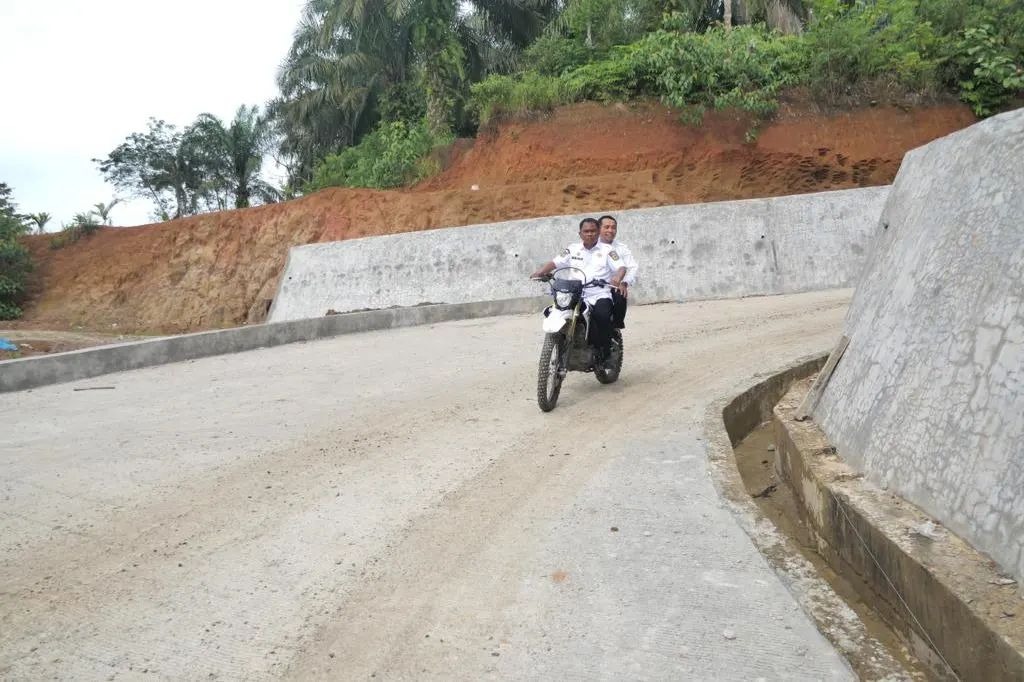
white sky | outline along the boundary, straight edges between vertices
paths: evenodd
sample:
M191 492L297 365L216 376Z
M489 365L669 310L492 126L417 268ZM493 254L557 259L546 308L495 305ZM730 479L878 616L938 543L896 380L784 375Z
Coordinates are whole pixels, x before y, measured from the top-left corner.
M179 0L171 4L143 0L0 0L0 181L13 187L13 197L21 213L49 212L54 216L47 229L54 232L75 213L89 210L95 202L110 202L116 191L104 182L92 158L105 158L129 133L146 130L147 117L161 118L181 128L205 111L229 121L240 104L264 104L276 94L275 74L290 45L304 0L281 0L259 3L248 0ZM116 206L111 213L114 225L133 225L151 222L152 205L144 200Z

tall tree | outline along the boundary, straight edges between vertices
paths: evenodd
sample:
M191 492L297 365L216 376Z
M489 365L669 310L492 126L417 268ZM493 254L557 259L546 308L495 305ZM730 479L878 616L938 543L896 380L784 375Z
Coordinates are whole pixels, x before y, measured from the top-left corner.
M150 119L148 131L130 135L103 160L95 159L106 180L116 187L133 195L150 199L154 203L157 215L167 219L192 215L202 210L219 210L231 207L246 207L255 202L275 201L277 197L276 189L259 177L264 155L269 145L269 125L256 107L241 106L228 126L211 114L203 114L182 131L162 120ZM109 212L114 202L104 208Z
M328 154L350 145L372 129L375 122L373 110L381 94L393 84L405 81L411 60L410 29L394 20L382 2L351 3L332 0L309 0L294 35L293 44L278 73L281 96L271 102L268 108L274 119L282 153L294 185L308 179L316 162Z
M377 124L383 106L404 84L414 83L425 95L425 107L431 126L437 130L450 126L459 93L467 79L481 78L492 69L509 68L513 63L509 56L529 43L560 8L562 0L378 0L309 0L297 29L292 46L277 76L282 95L270 104L280 132L282 152L293 159L289 165L297 177L305 180L317 160L357 141Z
M138 197L150 199L154 203L157 215L176 218L195 214L202 204L204 172L203 163L199 150L184 133L165 121L151 118L146 132L131 134L104 159L94 159L105 179L116 187Z
M226 127L218 117L208 113L201 114L189 128L187 134L192 143L205 158L204 166L208 169L207 183L213 188L222 189L233 199L235 209L249 207L254 200L264 203L277 200L279 192L260 177L264 157L272 140L270 126L267 118L261 115L258 107L242 105L238 109L232 122Z

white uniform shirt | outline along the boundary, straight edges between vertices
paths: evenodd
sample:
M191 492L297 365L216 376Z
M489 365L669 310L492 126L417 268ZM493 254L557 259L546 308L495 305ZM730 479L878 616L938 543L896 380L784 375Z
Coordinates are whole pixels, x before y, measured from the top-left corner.
M627 268L627 272L623 280L624 283L630 286L634 285L638 272L638 264L628 246L616 239L610 245L617 253L621 258L621 263Z
M581 269L585 274L586 280L598 279L611 280L619 268L623 266L622 259L612 246L599 241L592 249L586 249L581 242L577 242L564 249L562 253L552 260L557 267L573 267ZM606 287L590 287L583 290L584 301L590 304L598 300L611 297L610 289ZM557 275L567 279L583 279L579 271L570 270Z

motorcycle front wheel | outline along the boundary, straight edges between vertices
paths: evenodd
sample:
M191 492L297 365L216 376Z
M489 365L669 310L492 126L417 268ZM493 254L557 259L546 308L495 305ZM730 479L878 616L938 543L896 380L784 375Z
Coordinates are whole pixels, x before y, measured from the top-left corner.
M563 376L560 369L563 349L563 335L559 333L550 333L545 336L539 359L537 386L537 399L539 408L544 412L549 412L554 409L558 399Z

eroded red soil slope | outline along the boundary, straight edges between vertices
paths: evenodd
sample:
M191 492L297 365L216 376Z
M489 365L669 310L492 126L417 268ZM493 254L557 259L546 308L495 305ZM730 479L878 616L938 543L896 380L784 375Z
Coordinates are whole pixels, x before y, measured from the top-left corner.
M50 251L47 237L30 239L38 266L38 295L29 305L23 326L60 329L78 326L95 330L148 333L175 333L257 322L272 296L289 247L299 244L546 215L769 196L891 183L905 151L973 123L974 118L965 106L942 106L910 110L881 107L828 116L786 109L751 142L746 142L747 123L725 114L710 115L701 127L682 126L674 114L657 105L636 106L581 104L532 121L508 123L486 132L454 158L446 172L412 189L395 191L332 189L277 205L198 216L151 226L105 229L66 248Z

